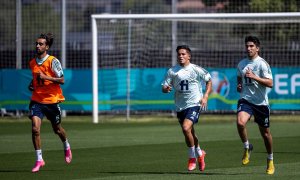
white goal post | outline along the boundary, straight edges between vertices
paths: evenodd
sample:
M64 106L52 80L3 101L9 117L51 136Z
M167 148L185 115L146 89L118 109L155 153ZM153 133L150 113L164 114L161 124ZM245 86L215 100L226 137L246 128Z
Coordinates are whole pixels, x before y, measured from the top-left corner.
M291 17L295 18L296 17L300 17L300 13L296 12L292 12L288 13L227 13L205 14L95 14L91 15L92 33L92 75L93 81L92 79L93 89L93 123L99 123L98 115L99 117L99 105L98 98L99 100L98 87L98 41L98 36L99 32L97 22L97 20L128 20L130 25L130 20L143 19L166 20L174 22L179 21L220 21L221 24L223 20L224 21L232 21L236 23L241 20L245 19L249 20L249 23L252 23L252 20L256 21L260 18L268 18L272 19L272 22L276 22L277 18L287 18ZM172 44L176 44L176 29L172 29ZM130 111L130 108L127 108L127 111ZM296 18L297 23L300 23ZM130 63L128 67L130 70ZM130 82L127 81L129 86ZM266 23L265 21L260 23ZM291 19L294 21L295 19Z

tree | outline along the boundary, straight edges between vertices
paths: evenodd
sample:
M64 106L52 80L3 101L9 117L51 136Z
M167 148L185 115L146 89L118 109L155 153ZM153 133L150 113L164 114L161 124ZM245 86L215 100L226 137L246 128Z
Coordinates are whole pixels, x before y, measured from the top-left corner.
M252 11L259 12L296 12L299 8L299 2L298 4L296 0L252 0L250 4Z
M299 8L299 3L295 0L252 0L250 4L251 10L255 12L296 12ZM298 34L297 29L298 29L295 24L290 24L286 23L288 24L275 25L277 24L267 24L261 27L260 32L264 37L269 37L271 41L271 39L276 39L282 41L280 42L285 42L298 39L300 38L294 38L299 36L296 34ZM267 35L269 35L269 30L271 29L275 29L275 31L271 37Z
M170 6L167 5L164 0L155 0L157 1L149 0L142 0L144 1L136 0L128 0L123 3L123 7L124 13L128 13L130 10L132 14L138 14L157 13L162 13L171 12L171 10Z
M284 2L281 0L252 0L250 4L251 9L256 12L282 12L284 8Z
M15 37L16 31L15 16L16 12L15 7L15 1L1 1L0 4L0 22L1 26L0 31L0 35L1 39L0 44L0 49L3 50L12 49L10 48L15 47Z
M227 2L225 8L224 7L224 12L235 13L245 13L250 12L250 8L249 3L250 5L251 0L224 0L220 2Z

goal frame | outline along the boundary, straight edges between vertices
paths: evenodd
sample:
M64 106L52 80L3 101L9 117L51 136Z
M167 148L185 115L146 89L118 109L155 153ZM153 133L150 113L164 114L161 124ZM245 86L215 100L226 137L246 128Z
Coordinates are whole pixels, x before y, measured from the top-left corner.
M209 20L210 19L222 19L243 18L252 19L270 17L274 18L291 17L300 17L300 12L282 12L278 13L216 13L206 14L202 13L196 14L91 14L92 38L92 74L93 104L92 110L93 118L93 123L99 123L99 111L98 106L99 108L98 99L99 96L98 91L98 41L97 34L98 36L97 21L99 19L125 19L129 20L136 19L163 19L172 20L176 23L176 20L195 19ZM172 44L176 44L176 29L172 29ZM127 117L130 110L131 109L127 108ZM130 63L128 67L130 69Z

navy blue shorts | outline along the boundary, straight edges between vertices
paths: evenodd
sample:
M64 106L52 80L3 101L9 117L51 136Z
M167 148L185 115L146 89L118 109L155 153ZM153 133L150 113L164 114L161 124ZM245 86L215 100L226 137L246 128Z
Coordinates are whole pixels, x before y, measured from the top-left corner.
M269 120L270 114L270 110L269 106L263 105L257 105L250 103L246 100L245 99L241 99L238 101L237 112L238 113L242 111L246 112L251 115L250 116L250 117L253 115L255 119L254 120L259 126L263 127L268 128L270 124Z
M56 124L56 125L61 123L61 111L60 107L58 103L52 104L44 104L38 103L34 101L31 101L29 107L29 116L30 120L33 116L36 116L40 118L42 120L45 115L49 121L50 120L52 124Z
M199 121L198 120L200 115L200 106L194 106L196 107L191 107L186 109L179 112L177 112L177 117L180 124L182 124L184 120L184 119L188 119L192 121L194 125L195 124Z

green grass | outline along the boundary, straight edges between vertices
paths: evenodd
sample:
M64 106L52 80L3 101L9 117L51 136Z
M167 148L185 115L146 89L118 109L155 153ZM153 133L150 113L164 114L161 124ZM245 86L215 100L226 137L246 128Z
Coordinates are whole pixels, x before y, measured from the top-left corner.
M111 120L101 118L104 123L92 124L91 117L70 117L63 119L63 125L67 132L73 153L73 162L69 165L65 164L63 156L62 144L52 131L49 122L43 120L42 131L42 139L43 155L46 165L37 174L30 173L35 160L35 156L31 140L31 125L30 120L5 118L0 119L0 179L7 180L20 179L24 180L77 179L87 180L102 179L128 179L132 180L149 179L200 179L233 180L272 179L283 180L300 179L300 130L300 120L295 116L271 116L275 120L270 124L274 142L274 160L277 172L272 176L265 175L266 161L266 152L256 124L252 122L248 123L248 129L251 143L255 146L249 166L241 166L242 144L239 139L234 121L235 116L223 116L203 115L200 121L195 127L202 147L207 153L206 162L207 166L204 172L196 170L192 172L186 172L187 156L187 149L185 145L183 136L175 118L169 117L155 117L155 121L149 117L133 117L126 124L123 117L107 117Z

